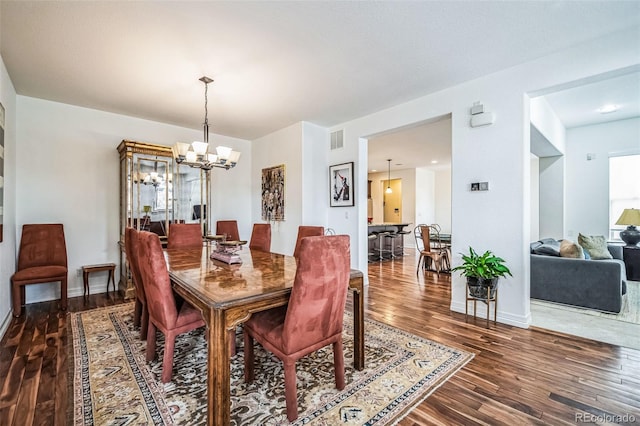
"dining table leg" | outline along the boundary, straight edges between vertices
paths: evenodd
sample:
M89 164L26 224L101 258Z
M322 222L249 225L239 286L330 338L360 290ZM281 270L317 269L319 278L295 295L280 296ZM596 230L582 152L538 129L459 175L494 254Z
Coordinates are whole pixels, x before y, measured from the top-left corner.
M353 311L354 347L354 358L353 362L355 370L363 370L365 365L364 323L364 291L363 280L362 276L357 278L352 278L350 283L353 295Z
M212 309L209 316L208 327L208 360L207 395L208 401L207 408L208 420L207 424L218 426L230 424L230 359L228 334L225 325L225 314L223 310L218 310Z

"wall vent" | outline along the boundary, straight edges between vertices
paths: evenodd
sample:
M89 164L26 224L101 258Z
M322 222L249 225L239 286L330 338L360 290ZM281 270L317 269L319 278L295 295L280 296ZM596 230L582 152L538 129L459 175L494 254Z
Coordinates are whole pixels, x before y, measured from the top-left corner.
M343 130L337 130L339 131L332 132L331 135L331 150L343 148L344 144L343 137Z

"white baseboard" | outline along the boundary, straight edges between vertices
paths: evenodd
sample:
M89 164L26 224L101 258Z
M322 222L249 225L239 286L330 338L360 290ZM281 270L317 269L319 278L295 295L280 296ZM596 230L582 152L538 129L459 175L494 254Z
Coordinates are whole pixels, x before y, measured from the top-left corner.
M0 336L4 337L5 334L11 322L12 316L12 311L10 308L7 314L2 322L2 324L0 327Z

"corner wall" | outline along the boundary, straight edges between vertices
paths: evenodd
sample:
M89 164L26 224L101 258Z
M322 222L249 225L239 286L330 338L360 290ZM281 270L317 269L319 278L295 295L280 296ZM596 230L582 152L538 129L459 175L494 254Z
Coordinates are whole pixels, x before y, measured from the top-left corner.
M579 233L587 235L604 235L609 239L609 156L623 154L640 153L640 117L600 124L580 127L567 130L566 169L566 183L567 193L566 197L567 227L566 237L576 241ZM592 154L592 160L587 160L587 153Z
M29 97L17 96L17 111L16 190L20 195L16 203L16 229L20 229L23 223L64 223L69 272L68 297L82 295L83 283L77 272L82 265L114 261L118 266L116 275L119 274L119 156L116 148L123 138L172 146L176 141L197 140L202 136L200 131L64 104ZM237 167L228 171L217 169L212 173L214 207L212 211L214 221L223 216L237 218L242 236L246 234L250 221L248 184L251 161L250 142L212 134L213 140L242 152L242 157ZM45 284L26 286L27 303L59 298L59 286ZM92 293L104 292L107 286L96 277L91 286ZM234 199L233 208L223 201L227 199Z
M17 238L16 215L16 92L0 55L0 102L4 108L5 112L4 139L3 206L3 240L0 244L0 293L0 336L4 335L11 318L11 290L10 279L16 269L16 242Z
M613 34L519 66L508 69L372 114L335 126L331 131L344 128L345 140L344 158L357 158L358 164L366 164L366 136L451 113L452 117L452 248L454 265L461 263L460 252L471 246L480 251L490 250L505 259L514 276L500 279L500 302L498 306L498 321L526 328L531 322L529 302L530 183L530 121L528 93L617 69L622 69L640 62L638 35L635 29ZM361 168L358 172L358 216L351 224L359 248L358 267L365 271L367 267L366 188L367 172ZM490 126L475 128L469 126L469 108L477 101L483 102L489 111L496 113L496 123ZM465 280L455 273L452 279L451 310L465 312ZM470 192L470 182L489 181L490 191Z

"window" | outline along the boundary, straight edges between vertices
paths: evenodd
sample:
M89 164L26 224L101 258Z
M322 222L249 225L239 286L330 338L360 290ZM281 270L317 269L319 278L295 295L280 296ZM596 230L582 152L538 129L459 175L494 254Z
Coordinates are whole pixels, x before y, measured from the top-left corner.
M610 236L610 240L620 240L619 233L627 227L623 226L614 224L618 220L624 209L633 208L640 209L640 179L637 174L640 169L640 154L619 156L609 158L609 196L610 204L609 208Z

